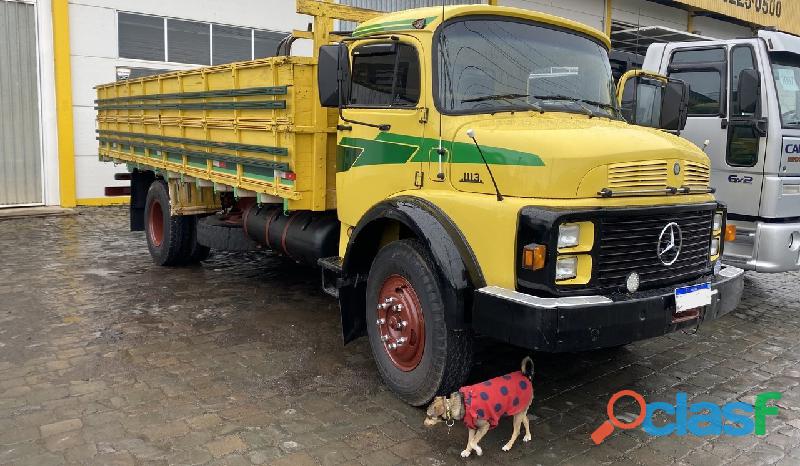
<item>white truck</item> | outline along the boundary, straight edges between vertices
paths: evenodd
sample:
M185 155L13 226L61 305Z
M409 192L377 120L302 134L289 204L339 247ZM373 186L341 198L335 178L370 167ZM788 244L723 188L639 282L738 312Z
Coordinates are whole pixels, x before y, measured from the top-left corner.
M737 226L735 242L726 244L723 260L730 265L761 272L780 272L800 270L800 37L773 31L762 31L754 38L684 42L654 43L648 49L643 69L687 82L690 89L690 100L687 124L681 135L706 150L712 164L712 186L716 188L718 199L727 204L729 211L729 222Z

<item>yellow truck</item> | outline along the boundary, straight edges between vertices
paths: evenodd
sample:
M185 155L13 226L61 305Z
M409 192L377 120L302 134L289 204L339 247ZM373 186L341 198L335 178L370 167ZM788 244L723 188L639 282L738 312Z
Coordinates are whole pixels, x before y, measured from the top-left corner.
M246 250L269 249L320 268L324 290L338 298L345 343L367 335L381 377L400 398L416 406L460 386L470 371L474 337L487 337L536 351L565 352L617 346L687 328L728 313L738 305L743 289L742 271L719 263L725 237L730 236L725 207L714 201L707 156L693 145L671 134L685 124L685 86L643 74L630 77L618 99L608 60L609 39L599 31L569 20L522 9L477 5L425 8L385 14L320 1L298 0L298 12L314 16L313 31L297 31L279 47L285 56L161 75L98 86L96 100L100 159L128 166L131 229L144 231L154 262L171 267L205 260L210 249ZM314 40L314 57L288 56L294 38ZM335 19L359 23L352 33L334 32Z

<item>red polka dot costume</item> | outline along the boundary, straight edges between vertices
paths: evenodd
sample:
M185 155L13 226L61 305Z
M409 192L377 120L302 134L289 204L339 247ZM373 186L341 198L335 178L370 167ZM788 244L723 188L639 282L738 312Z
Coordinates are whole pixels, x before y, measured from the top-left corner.
M469 429L477 429L476 420L484 420L488 422L491 428L495 428L502 416L512 416L521 412L527 408L533 399L533 390L531 382L522 372L518 371L471 386L463 387L459 390L463 398L465 411L464 422Z

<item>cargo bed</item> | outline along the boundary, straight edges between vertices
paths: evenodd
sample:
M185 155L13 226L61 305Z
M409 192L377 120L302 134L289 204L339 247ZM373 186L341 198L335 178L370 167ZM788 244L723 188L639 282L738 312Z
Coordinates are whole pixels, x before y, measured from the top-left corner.
M316 59L307 57L275 57L265 59L171 73L98 86L96 103L98 130L99 152L101 160L127 164L132 168L161 172L165 178L179 178L224 191L233 190L243 197L257 197L263 202L286 202L286 210L308 210L319 211L335 209L335 180L336 110L319 107L316 79Z

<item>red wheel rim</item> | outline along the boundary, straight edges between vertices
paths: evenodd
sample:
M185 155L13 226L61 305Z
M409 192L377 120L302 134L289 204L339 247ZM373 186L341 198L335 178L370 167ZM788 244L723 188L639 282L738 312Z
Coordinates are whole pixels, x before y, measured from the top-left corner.
M379 337L389 358L398 369L407 372L417 367L423 355L425 343L425 329L423 311L416 293L409 281L400 275L391 275L384 282L379 292L378 296L376 324L378 328Z
M147 224L148 235L152 244L158 247L160 247L163 241L164 231L164 225L163 210L160 203L154 199L150 206Z

